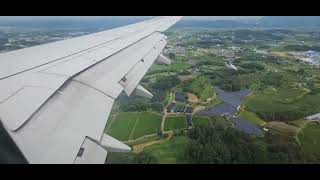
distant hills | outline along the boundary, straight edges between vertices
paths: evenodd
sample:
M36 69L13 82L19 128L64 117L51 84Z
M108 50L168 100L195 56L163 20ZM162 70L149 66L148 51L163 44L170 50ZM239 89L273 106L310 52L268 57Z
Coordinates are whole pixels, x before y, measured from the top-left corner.
M217 20L213 21L207 20L181 20L174 26L178 28L185 27L193 28L191 27L206 28L229 28L246 27L253 27L254 25L255 24L245 23L233 20Z
M261 26L274 27L297 27L316 26L320 26L320 16L266 16L257 21L257 24Z
M57 19L51 18L47 19L43 18L38 18L27 20L21 20L21 18L6 18L0 18L0 27L18 27L41 28L83 28L102 29L106 29L113 28L133 23L152 18L149 16L142 16L140 17L129 17L107 18L104 17L100 18L96 18L80 17L72 19L64 18ZM261 27L276 28L299 27L320 27L320 16L266 16L259 19L251 20L246 21L242 19L236 20L209 20L207 17L207 20L201 20L183 19L177 23L174 27L189 27L193 28L197 27L202 28L240 28Z
M191 27L212 28L242 28L256 27L279 28L305 27L303 28L311 27L320 27L320 16L265 16L260 19L247 21L226 20L204 21L187 20L183 20L177 23L175 27Z

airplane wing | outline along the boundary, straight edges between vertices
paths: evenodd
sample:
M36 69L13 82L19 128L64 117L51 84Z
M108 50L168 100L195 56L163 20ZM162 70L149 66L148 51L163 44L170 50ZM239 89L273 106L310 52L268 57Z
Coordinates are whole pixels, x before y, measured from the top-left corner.
M127 95L134 94L151 98L152 94L138 84L155 60L161 63L169 64L170 60L160 54L166 45L166 37L161 33L177 22L182 17L160 17L150 20L114 29L65 40L0 54L0 120L4 128L27 161L29 163L104 163L108 151L130 151L130 148L103 132L109 115L114 102L121 92L125 91Z

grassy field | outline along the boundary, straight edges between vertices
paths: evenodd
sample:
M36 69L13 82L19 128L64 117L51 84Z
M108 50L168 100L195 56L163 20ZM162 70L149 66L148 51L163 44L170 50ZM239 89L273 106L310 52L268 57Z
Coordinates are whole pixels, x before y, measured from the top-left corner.
M135 112L121 112L116 115L115 119L111 122L109 123L112 123L108 129L106 129L106 132L113 137L119 140L124 141L128 140L136 121L139 113Z
M150 153L158 159L160 164L174 164L185 163L184 161L183 154L184 156L184 151L189 142L189 139L185 136L175 136L169 141L161 144L157 144L149 146L150 147L145 148L145 151Z
M174 116L168 117L167 115L164 126L164 130L167 131L173 130L186 128L186 117L184 116Z
M209 82L207 78L203 76L201 76L196 78L191 81L190 81L186 84L185 85L185 91L195 94L199 99L201 101L206 101L207 99L215 96L215 91L213 87ZM184 89L183 87L182 89Z
M135 112L121 112L116 115L116 116L106 130L107 133L113 137L122 141L124 141L136 139L141 137L145 135L154 134L155 134L157 130L155 130L160 128L160 121L161 117L160 116L150 112L142 112L139 116L139 113Z
M138 121L134 130L132 138L135 139L136 139L145 135L154 134L156 134L160 127L161 116L148 112L144 112L140 114Z
M136 156L137 155L132 152L126 153L111 152L108 152L108 154L106 160L106 164L134 164L134 159Z
M188 70L190 67L190 65L180 61L174 61L170 66L168 65L163 65L153 64L150 69L148 73L149 74L151 74L159 72L176 72L180 70Z
M308 153L320 153L320 123L318 122L311 122L313 123L308 123L306 127L302 129L298 136L299 140L301 144L302 150Z
M305 93L305 91L299 91L291 89L277 89L277 91L273 94L261 92L256 92L249 98L243 103L246 110L256 113L261 118L268 121L273 120L296 120L312 114L318 113L320 110L319 101L320 103L320 94L307 94L303 96L303 98L296 99L301 93Z
M215 92L213 87L209 84L206 83L204 86L203 93L202 91L202 96L200 98L201 101L206 101L207 99L215 96Z
M145 148L146 152L150 153L158 159L159 163L164 164L174 164L179 163L181 164L186 163L183 156L184 154L185 149L189 142L189 138L185 136L174 136L173 138L166 142L161 144L155 144ZM127 153L114 153L110 152L107 157L107 164L131 164L135 163L134 159L137 155L131 152Z
M247 111L241 111L241 114L240 112L239 117L243 119L243 120L247 120L247 121L260 126L264 125L266 122L260 118L254 113Z
M194 127L195 126L199 126L207 124L210 120L210 119L211 118L207 117L194 116L192 119Z

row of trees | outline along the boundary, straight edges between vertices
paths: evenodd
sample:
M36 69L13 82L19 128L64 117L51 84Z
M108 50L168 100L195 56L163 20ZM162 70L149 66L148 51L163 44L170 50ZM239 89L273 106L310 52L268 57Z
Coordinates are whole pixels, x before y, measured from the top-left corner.
M320 46L316 46L302 45L288 45L283 48L283 49L287 51L306 51L311 50L316 51L320 51Z
M249 62L251 63L240 63L240 67L248 69L252 69L257 71L261 71L264 70L264 66L258 63L254 62Z

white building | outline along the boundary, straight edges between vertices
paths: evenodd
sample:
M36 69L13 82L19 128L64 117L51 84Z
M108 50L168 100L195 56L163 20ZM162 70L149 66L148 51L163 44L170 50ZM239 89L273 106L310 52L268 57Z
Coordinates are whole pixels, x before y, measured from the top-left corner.
M320 119L320 113L317 114L316 114L309 116L305 117L305 120L311 120Z

